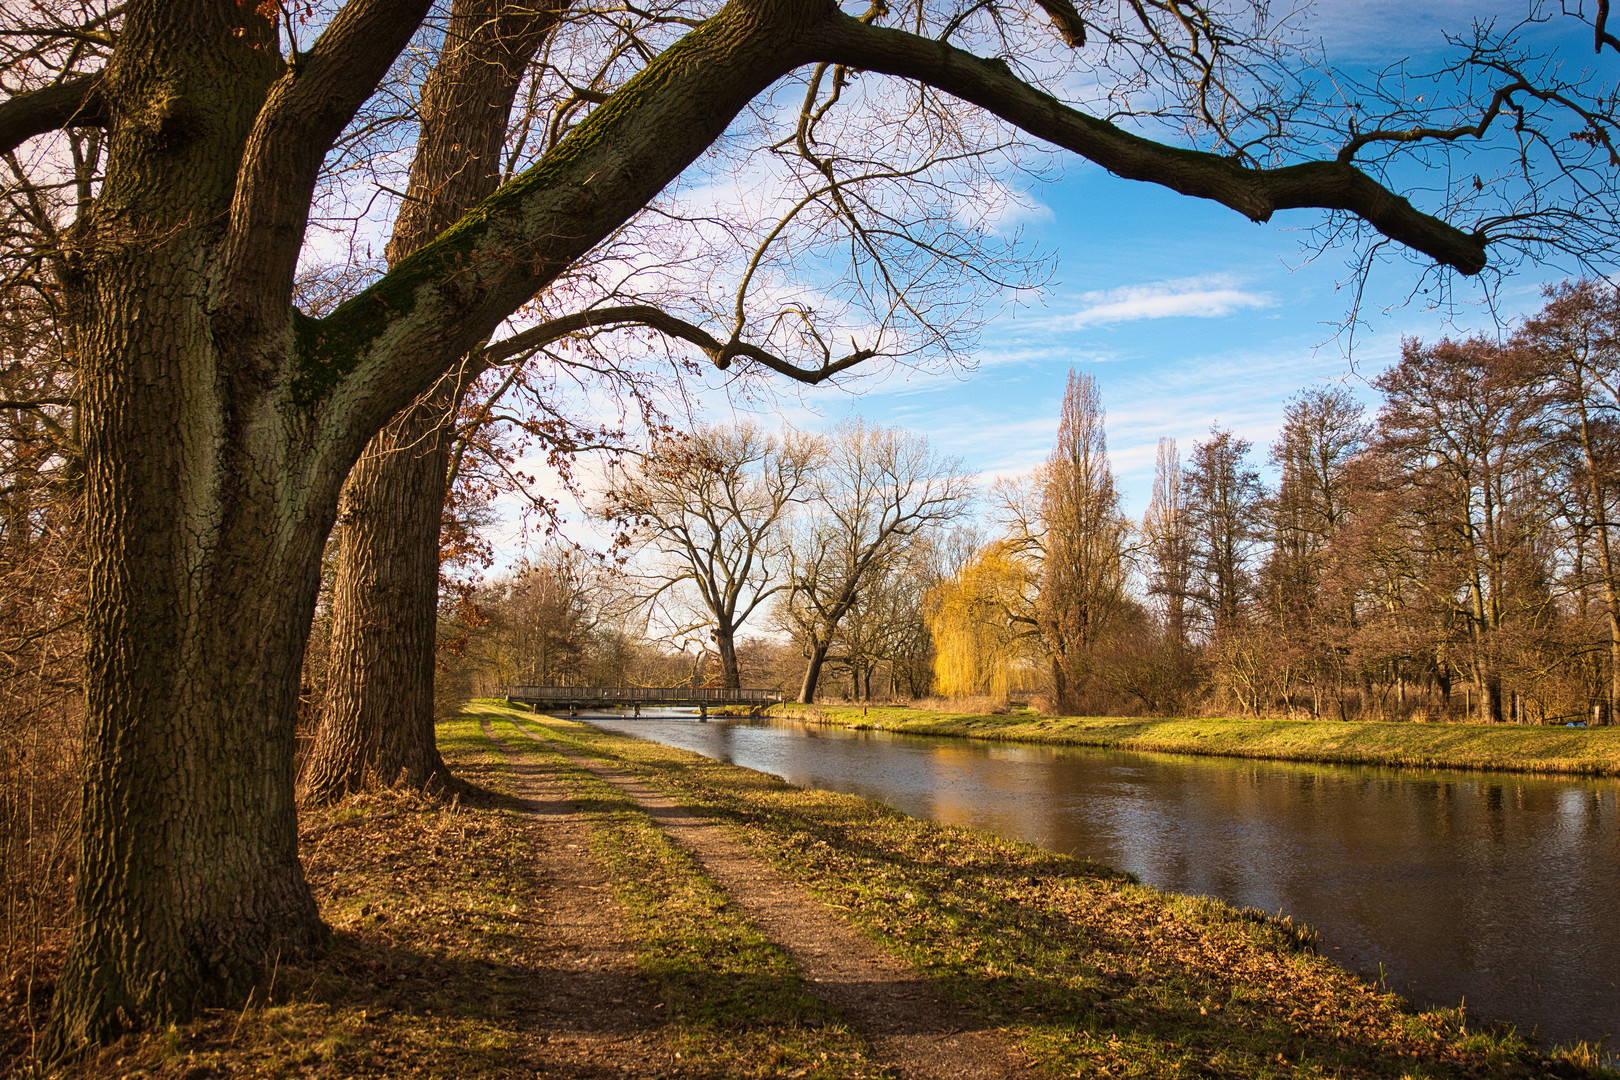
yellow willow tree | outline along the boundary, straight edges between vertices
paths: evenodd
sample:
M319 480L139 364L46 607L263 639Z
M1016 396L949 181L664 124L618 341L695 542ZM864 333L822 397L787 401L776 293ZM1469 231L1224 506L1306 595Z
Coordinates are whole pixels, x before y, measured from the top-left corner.
M957 698L985 695L1004 700L1019 680L1019 670L1027 661L1027 635L1014 625L1009 613L1024 608L1031 584L1027 567L1001 543L983 549L954 577L938 586L930 597L932 610L928 624L935 644L935 690L943 696Z

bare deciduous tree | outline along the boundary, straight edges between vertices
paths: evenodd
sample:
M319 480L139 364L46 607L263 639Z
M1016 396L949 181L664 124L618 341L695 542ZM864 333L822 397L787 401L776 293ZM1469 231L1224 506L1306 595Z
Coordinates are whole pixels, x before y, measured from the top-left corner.
M1423 498L1423 512L1440 552L1454 567L1455 613L1465 630L1462 650L1477 694L1476 709L1480 720L1499 722L1504 718L1501 673L1505 652L1502 632L1547 602L1546 596L1525 596L1518 587L1533 555L1532 545L1550 509L1541 482L1548 443L1538 435L1547 407L1533 362L1522 350L1482 338L1459 341L1444 339L1430 347L1409 339L1398 364L1377 379L1387 399L1378 417L1382 447L1399 465L1403 482L1414 486Z
M1620 716L1620 552L1616 552L1616 500L1620 498L1620 318L1620 298L1608 283L1585 280L1553 288L1542 311L1522 328L1522 344L1540 356L1550 382L1551 403L1558 416L1571 461L1566 477L1570 494L1566 514L1575 533L1576 563L1584 568L1586 552L1591 551L1596 573L1577 572L1576 588L1583 591L1594 583L1601 593L1609 663L1606 700L1609 717Z
M910 545L929 530L943 527L965 513L972 488L956 460L939 457L921 436L894 429L880 429L857 421L842 423L829 438L826 461L813 482L811 500L796 525L789 551L791 588L782 607L783 619L804 647L807 663L798 700L813 703L822 671L840 624L875 578L900 566Z
M1311 682L1313 714L1320 711L1321 686L1342 676L1338 644L1357 622L1354 604L1337 603L1323 590L1329 549L1352 515L1350 470L1367 449L1373 432L1360 403L1341 387L1308 389L1287 403L1283 431L1271 449L1271 462L1281 471L1279 486L1269 511L1271 548L1260 575L1262 597L1269 624L1295 651L1294 673Z
M712 646L720 658L723 686L741 686L736 646L738 631L760 606L786 587L784 550L786 518L801 499L824 455L818 439L790 430L773 437L752 424L703 427L687 437L665 439L637 462L621 467L600 511L609 518L626 522L632 547L652 564L627 571L628 601L650 619L662 614L674 638Z

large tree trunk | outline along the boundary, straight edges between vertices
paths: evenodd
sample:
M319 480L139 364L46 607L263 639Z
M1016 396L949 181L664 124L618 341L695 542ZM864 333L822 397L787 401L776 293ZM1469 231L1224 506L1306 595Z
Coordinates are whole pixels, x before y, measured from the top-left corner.
M213 459L219 484L237 492L225 513L171 516L191 469L172 469L178 461L194 466L186 433L169 432L170 457L97 452L90 456L89 539L99 582L88 613L86 782L73 944L59 985L48 1057L114 1035L123 1022L182 1020L203 1003L240 1000L275 958L319 945L327 936L299 866L292 768L298 673L317 584L321 525L293 522L258 483L249 462ZM175 395L159 391L101 415L102 432L166 422L179 411Z
M1479 694L1477 714L1478 720L1483 723L1500 723L1504 721L1500 678L1484 664L1475 664L1475 684Z
M291 775L298 674L318 583L318 555L330 523L277 481L288 464L276 435L286 426L228 329L215 321L205 274L220 233L188 224L214 220L229 207L242 146L276 66L263 19L242 38L236 11L181 4L130 22L118 53L144 62L112 66L107 81L115 114L108 170L84 248L83 277L66 282L82 345L90 593L86 613L85 779L74 937L55 996L47 1059L114 1034L123 1023L184 1018L203 1003L241 998L269 959L321 943L326 935L300 868ZM315 475L311 502L336 495L336 481Z
M311 754L300 781L300 799L306 802L328 801L376 783L430 789L447 787L452 780L436 747L433 697L439 573L439 537L457 389L448 383L415 404L374 439L350 475L342 496L337 531L339 556L333 600L332 636L328 661L328 688Z
M799 702L805 704L812 704L815 700L821 672L825 661L829 646L828 644L813 644L810 653L798 698Z
M722 686L731 689L741 688L740 668L735 645L735 632L734 628L722 622L717 627L715 631L716 648L721 662L722 674Z

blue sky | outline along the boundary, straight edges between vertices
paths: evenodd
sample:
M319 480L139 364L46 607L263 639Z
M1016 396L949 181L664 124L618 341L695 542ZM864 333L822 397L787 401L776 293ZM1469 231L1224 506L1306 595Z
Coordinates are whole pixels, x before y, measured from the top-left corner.
M773 400L728 401L719 375L699 397L710 419L744 416L809 428L828 427L848 415L918 431L987 481L1036 466L1051 449L1069 367L1094 375L1105 407L1111 458L1130 514L1139 519L1149 497L1156 444L1162 435L1176 439L1184 459L1215 422L1255 443L1254 460L1262 466L1289 398L1305 388L1338 381L1374 404L1370 381L1398 356L1402 338L1489 332L1540 307L1542 285L1567 277L1568 267L1527 265L1497 282L1488 305L1478 287L1463 282L1445 307L1417 292L1422 267L1402 258L1385 262L1369 278L1353 336L1342 326L1355 301L1345 252L1311 253L1312 229L1323 220L1319 211L1290 211L1258 225L1222 207L1112 176L1073 157L1059 164L1055 180L1025 192L1032 208L1020 217L1027 233L1056 258L1050 284L985 327L968 367L934 375L901 369L866 375L846 389L778 387ZM1524 3L1333 1L1319 5L1310 25L1333 62L1378 67L1409 57L1421 62L1442 47L1441 29L1460 30L1481 16L1523 17ZM1571 64L1617 66L1613 56L1593 61L1588 32L1563 42ZM1413 188L1421 190L1426 178L1411 173Z
M971 370L930 377L902 371L861 383L855 392L812 390L784 400L784 414L801 427L854 415L916 430L987 478L1026 471L1051 450L1069 367L1096 378L1106 410L1111 459L1133 517L1146 507L1158 438L1174 437L1184 457L1215 422L1254 442L1258 460L1278 431L1287 400L1305 387L1338 382L1374 402L1369 382L1398 356L1402 337L1493 331L1498 313L1510 317L1539 308L1541 282L1563 277L1557 270L1521 272L1497 287L1497 314L1465 295L1443 310L1412 292L1418 269L1403 260L1377 269L1362 300L1360 322L1352 336L1342 326L1354 303L1345 257L1333 251L1308 260L1303 231L1317 220L1308 210L1259 226L1223 208L1108 176L1096 168L1080 168L1036 194L1046 211L1037 227L1058 257L1053 281L1039 296L986 327Z

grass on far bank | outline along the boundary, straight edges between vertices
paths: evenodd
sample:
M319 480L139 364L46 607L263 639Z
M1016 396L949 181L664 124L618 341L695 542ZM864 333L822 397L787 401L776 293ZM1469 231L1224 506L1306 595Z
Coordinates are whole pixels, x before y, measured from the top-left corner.
M1131 750L1267 759L1577 775L1620 775L1620 727L1576 728L1542 726L1260 719L1170 719L1102 717L1043 717L1033 713L996 714L939 712L896 706L772 706L771 714L849 728L1039 744L1092 746Z
M555 739L631 771L732 826L746 843L914 964L949 994L1016 1038L1049 1072L1106 1077L1369 1078L1585 1075L1595 1059L1585 1047L1544 1058L1512 1034L1480 1029L1459 1010L1420 1012L1314 953L1307 930L1206 899L1162 894L1104 866L973 831L936 825L851 796L793 788L761 774L562 720L525 718Z

